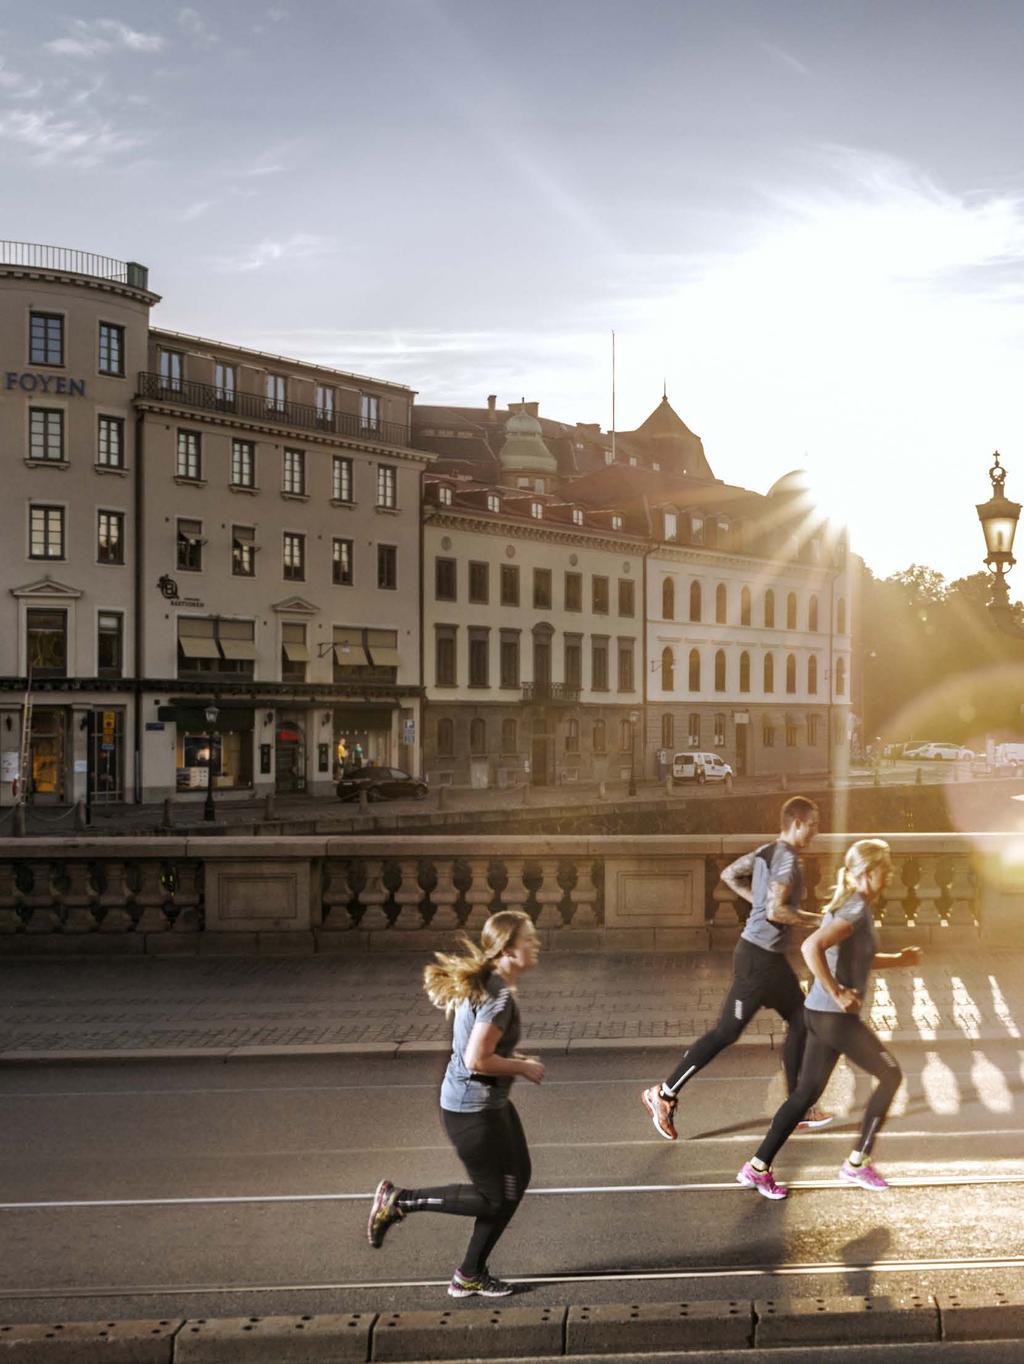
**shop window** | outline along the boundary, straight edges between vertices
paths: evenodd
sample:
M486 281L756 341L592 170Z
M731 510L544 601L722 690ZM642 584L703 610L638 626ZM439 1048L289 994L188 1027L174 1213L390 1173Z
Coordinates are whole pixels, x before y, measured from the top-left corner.
M578 754L580 750L580 732L579 721L575 718L571 718L567 721L566 732L565 749L567 753L574 754Z
M221 707L215 724L211 726L206 720L202 710L187 711L178 722L177 765L177 782L179 790L202 789L211 786L217 789L249 788L252 784L253 744L253 709L235 710ZM278 772L279 779L284 768L279 749Z
M674 579L667 577L662 582L662 616L665 621L675 620L675 586Z
M470 753L474 756L485 756L487 752L486 723L481 717L476 717L471 720L470 727Z
M702 618L702 593L700 581L692 581L690 588L690 608L689 617L691 622L700 622Z
M774 659L771 653L765 655L763 666L763 690L765 694L772 694L774 691Z
M203 564L203 548L205 541L202 536L202 521L187 519L179 519L177 523L177 568L181 571L201 571Z
M674 717L671 712L665 712L661 718L661 748L670 751L674 749L675 742L674 731Z
M595 753L605 753L607 748L607 728L605 720L596 720L593 725L592 738L593 749Z
M306 640L306 625L300 622L282 622L281 677L282 681L305 682L309 657L309 652Z
M454 724L452 718L443 718L438 721L437 730L437 751L439 756L450 757L454 755Z
M701 691L701 660L699 651L695 648L690 650L688 661L688 687L690 691Z
M124 711L120 708L94 710L91 717L88 772L91 799L95 803L121 802L124 798Z
M739 663L739 691L742 693L750 693L750 656L747 651L743 651L740 656Z
M675 665L674 650L667 646L662 650L661 663L661 689L666 692L672 692L675 688Z
M503 719L501 730L501 750L503 754L515 754L518 750L517 723L515 719Z
M26 613L26 637L28 663L34 679L67 677L68 642L67 637L67 612L63 610L30 609Z
M121 678L123 674L123 613L100 611L97 618L97 676L108 678Z

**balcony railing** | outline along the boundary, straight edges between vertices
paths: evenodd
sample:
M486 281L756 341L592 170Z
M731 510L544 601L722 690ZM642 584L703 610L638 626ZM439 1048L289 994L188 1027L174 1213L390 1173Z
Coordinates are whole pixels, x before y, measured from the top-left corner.
M407 424L388 421L366 421L357 414L326 410L314 405L274 399L265 396L148 372L139 372L137 396L211 412L229 413L243 419L263 423L267 422L388 445L407 446L411 435Z
M563 683L534 682L524 684L522 688L522 701L528 704L542 703L568 705L578 704L580 695L580 687Z
M148 289L148 268L136 262L126 262L94 253L43 244L0 240L0 264L81 274L121 283L144 290Z

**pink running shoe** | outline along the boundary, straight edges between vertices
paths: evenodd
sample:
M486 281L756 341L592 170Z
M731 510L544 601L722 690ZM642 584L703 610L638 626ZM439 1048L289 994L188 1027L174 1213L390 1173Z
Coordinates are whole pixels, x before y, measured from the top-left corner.
M871 1191L886 1191L891 1187L876 1169L868 1161L857 1167L846 1160L840 1169L839 1174L840 1181Z
M736 1182L745 1187L754 1188L765 1198L773 1200L785 1199L788 1195L788 1188L777 1183L770 1168L763 1171L757 1170L750 1162L746 1162L736 1177Z

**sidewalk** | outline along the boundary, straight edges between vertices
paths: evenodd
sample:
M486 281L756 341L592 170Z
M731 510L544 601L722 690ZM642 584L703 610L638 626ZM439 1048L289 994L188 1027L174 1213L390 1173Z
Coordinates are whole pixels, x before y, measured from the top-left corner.
M428 1003L421 987L422 958L412 953L401 956L270 958L157 958L0 962L0 1062L201 1056L220 1059L266 1055L446 1053L451 1025ZM713 1024L730 977L729 953L603 956L552 952L519 987L526 1045L552 1052L650 1046L678 1049ZM895 1042L1003 1041L1020 1039L1024 1030L1024 951L932 950L921 968L876 972L871 1010L872 1025ZM780 1045L785 1026L774 1013L762 1012L743 1036L746 1042Z

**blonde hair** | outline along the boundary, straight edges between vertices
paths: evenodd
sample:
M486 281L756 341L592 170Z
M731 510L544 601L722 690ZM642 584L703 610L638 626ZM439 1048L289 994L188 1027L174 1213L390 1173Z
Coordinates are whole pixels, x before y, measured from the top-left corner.
M464 1001L479 1003L485 998L487 981L495 969L497 961L512 944L523 926L532 923L529 915L520 910L502 910L490 916L482 927L479 946L465 934L459 939L464 951L460 953L435 953L436 962L424 968L424 987L431 1003L449 1015Z
M868 838L856 841L850 846L838 871L837 880L828 903L823 908L823 914L836 911L857 892L855 878L871 870L878 865L884 865L891 874L893 868L890 847L884 840Z

